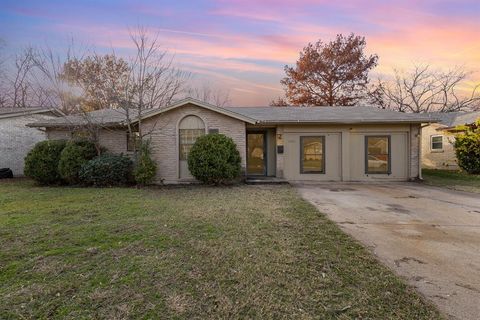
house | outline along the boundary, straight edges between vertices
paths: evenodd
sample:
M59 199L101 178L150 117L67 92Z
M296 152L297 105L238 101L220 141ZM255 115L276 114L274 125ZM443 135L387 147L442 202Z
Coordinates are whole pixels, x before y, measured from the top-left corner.
M233 138L242 157L242 167L247 176L282 178L291 181L405 181L420 178L420 129L422 124L436 121L430 115L408 114L368 107L240 107L222 108L189 98L166 107L151 110L143 114L139 120L143 132L148 132L152 148L152 156L158 166L156 183L190 183L193 179L188 170L187 161L188 154L197 137L209 133L221 133ZM133 150L132 140L128 137L124 112L110 109L92 112L87 122L102 126L97 139L110 152L128 154ZM85 120L78 116L71 116L30 124L30 127L44 127L49 139L68 139L81 133Z
M46 139L45 131L38 128L32 128L26 127L26 124L36 121L45 121L57 117L59 113L50 109L42 108L18 108L4 107L0 109L0 168L10 168L13 172L14 176L23 176L24 163L24 159L26 155L36 143Z
M439 119L439 123L432 123L422 128L422 167L432 169L456 170L459 169L455 153L454 146L455 139L453 132L456 126L472 124L478 119L480 118L480 111L474 112L452 112L446 113L434 112L430 113L431 117Z

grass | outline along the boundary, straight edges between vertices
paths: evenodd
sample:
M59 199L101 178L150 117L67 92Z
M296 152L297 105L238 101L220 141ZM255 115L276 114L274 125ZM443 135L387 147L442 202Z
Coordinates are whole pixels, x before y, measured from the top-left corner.
M121 188L104 189L35 187L30 181L0 182L0 312L0 319L34 318L42 319L139 318L205 319L246 318L279 319L349 319L353 318L388 319L437 319L441 317L436 310L389 270L377 262L367 250L344 233L311 205L300 198L290 186L237 186L224 188L200 187L145 189Z
M474 175L458 171L440 170L426 169L422 169L422 175L426 184L443 187L456 190L472 192L476 193L480 193L480 175Z

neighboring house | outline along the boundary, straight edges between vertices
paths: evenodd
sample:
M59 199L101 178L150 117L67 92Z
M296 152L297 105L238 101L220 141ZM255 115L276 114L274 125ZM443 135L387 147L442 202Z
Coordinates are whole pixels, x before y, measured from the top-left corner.
M455 170L459 169L456 158L454 146L455 138L453 133L456 126L461 125L471 124L480 118L480 111L475 112L453 112L445 113L435 112L429 113L431 117L439 119L439 122L430 124L422 128L422 168L437 169Z
M167 107L151 110L142 116L141 124L143 132L150 132L152 155L158 166L156 183L179 183L194 181L188 170L187 159L189 150L198 136L217 132L233 138L242 157L242 167L247 176L275 177L293 181L403 181L420 178L420 124L436 121L430 115L408 114L368 107L250 107L222 108L189 98ZM125 116L118 110L104 110L91 113L90 122L97 123L103 127L98 135L100 144L111 152L128 154L132 149L125 125ZM85 121L79 116L62 118L31 124L32 127L44 127L50 139L70 138L79 132Z
M46 139L45 131L38 128L30 128L25 125L34 121L46 121L50 119L55 118L58 113L49 109L41 108L6 108L0 108L0 168L10 168L13 172L14 176L23 176L24 163L24 159L28 151L38 142Z

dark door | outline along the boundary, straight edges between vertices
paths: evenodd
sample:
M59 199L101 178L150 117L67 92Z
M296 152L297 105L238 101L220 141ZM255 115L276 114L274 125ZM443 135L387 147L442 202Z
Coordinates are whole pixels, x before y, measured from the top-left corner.
M265 132L256 132L254 133L247 133L247 175L266 175L266 161L265 152L266 148L265 143Z

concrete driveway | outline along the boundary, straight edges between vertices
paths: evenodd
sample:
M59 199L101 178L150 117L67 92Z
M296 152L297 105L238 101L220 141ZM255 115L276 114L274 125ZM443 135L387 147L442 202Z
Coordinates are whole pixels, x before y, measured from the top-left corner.
M384 184L300 184L296 186L303 197L325 213L345 231L371 249L378 258L397 273L405 278L425 296L436 304L440 310L453 319L480 319L480 195L426 186L415 183Z

